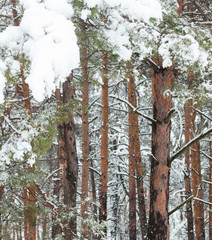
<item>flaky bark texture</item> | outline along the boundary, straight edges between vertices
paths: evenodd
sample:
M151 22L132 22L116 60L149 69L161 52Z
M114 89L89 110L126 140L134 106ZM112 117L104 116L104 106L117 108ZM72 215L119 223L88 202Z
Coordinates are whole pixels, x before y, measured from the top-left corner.
M129 133L129 239L132 240L136 239L136 182L135 178L136 172L136 165L135 146L135 140L136 136L135 121L134 117L135 113L133 111L131 107L129 107L128 110ZM128 70L128 99L129 103L134 104L135 104L135 93L134 78L132 70L132 66L130 62L127 62Z
M108 75L107 77L108 71L108 55L105 51L102 54L103 65L102 72L102 79L103 83L102 90L102 116L101 137L101 174L100 178L99 195L100 208L99 211L99 219L100 223L107 220L107 190L108 170L108 118L109 114L108 101ZM106 230L105 228L105 232L106 234Z
M64 82L63 87L63 103L66 104L68 117L67 122L60 123L58 127L58 153L61 165L62 170L62 174L64 194L64 204L72 208L76 208L77 181L78 175L78 161L76 148L74 120L73 109L71 109L71 102L74 97L74 88L72 82L72 75L70 75L68 79ZM77 225L76 220L76 216L73 216L65 225L64 229L65 233L65 239L72 239L75 237ZM58 99L58 93L56 93L57 97Z
M170 168L169 164L170 154L170 137L171 123L170 119L169 114L172 104L172 98L170 93L173 83L173 67L165 69L162 68L162 62L160 58L155 58L154 60L156 64L160 66L160 70L152 70L152 91L153 113L153 118L158 122L154 122L152 128L152 153L151 166L150 189L150 212L149 221L148 238L152 240L169 240L169 228L168 209L169 187L169 182Z
M88 196L88 191L89 169L89 130L88 113L89 95L89 91L88 70L87 51L87 47L86 30L82 27L82 31L85 31L81 34L83 34L81 42L82 46L81 47L81 54L82 76L82 81L83 85L82 94L82 144L82 175L81 196L81 205L82 227L82 237L87 238L88 236L87 226L85 222L83 221L87 219L88 202L85 200Z
M185 189L187 198L192 195L191 190L191 184L190 161L190 149L188 148L185 152L185 162L186 170L184 179L185 181ZM192 108L192 100L188 100L184 106L185 116L185 144L187 144L191 139L190 140L191 121L191 117L190 112ZM188 240L193 240L194 238L193 220L192 203L191 201L190 201L186 203L186 208L187 226L188 236Z
M192 171L191 169L192 183L192 194L196 197L200 199L203 199L203 195L201 183L202 183L201 176L200 154L200 144L201 143L197 142L191 146L191 163ZM199 240L204 240L205 238L204 217L204 204L200 201L194 201L193 207L194 213L194 219L195 227L196 239ZM192 108L190 112L191 120L191 125L190 134L191 138L193 138L196 131L195 128L195 119L196 113L195 108ZM192 105L193 107L193 102Z

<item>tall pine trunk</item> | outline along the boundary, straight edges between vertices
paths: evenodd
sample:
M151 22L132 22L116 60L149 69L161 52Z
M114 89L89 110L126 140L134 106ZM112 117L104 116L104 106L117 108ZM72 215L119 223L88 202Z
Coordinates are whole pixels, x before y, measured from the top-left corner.
M209 205L209 239L212 239L212 205ZM212 161L210 158L209 161L209 182L212 182ZM209 184L209 201L211 204L212 200L212 184ZM210 157L212 157L212 142L210 141L209 145Z
M89 93L88 68L87 40L86 33L86 28L83 26L81 26L82 35L81 44L81 54L82 76L82 82L83 86L82 93L82 175L81 196L81 205L82 227L82 237L87 238L88 234L87 225L84 220L86 220L88 216L87 214L88 208L88 204L87 200L88 194L89 169L89 128L88 115Z
M100 223L107 220L107 190L108 170L108 119L109 115L108 98L108 55L105 51L102 54L103 65L102 72L102 79L103 83L102 90L102 116L101 137L101 174L100 178L99 195L100 208L99 211L99 217ZM106 228L105 230L105 235L106 233Z
M202 185L201 174L200 153L200 144L201 143L197 142L191 146L191 165L192 169L191 173L192 179L192 192L194 196L200 199L203 199L203 195L202 188L201 183ZM204 240L205 238L204 217L204 204L200 201L194 201L193 205L194 215L195 231L197 240ZM193 103L192 104L192 108L190 112L191 118L191 128L190 130L191 138L193 138L196 131L195 126L195 122L196 112Z
M162 60L159 58L155 58L154 61L160 68L152 70L152 94L153 114L153 118L157 121L152 124L152 150L151 165L150 188L150 213L149 217L148 238L152 240L169 240L169 227L168 210L169 188L169 184L170 168L169 164L170 156L170 129L171 131L170 111L172 104L172 97L170 93L173 83L174 78L173 73L173 67L162 69Z
M191 179L190 164L191 166L190 159L190 149L188 148L185 152L185 162L186 170L184 179L185 181L185 186L186 196L187 198L192 195L191 188ZM185 116L185 144L187 144L191 139L190 140L191 122L191 117L190 113L192 106L192 100L188 100L185 104L184 106ZM193 240L194 238L193 218L192 203L191 201L190 201L186 203L186 210L187 224L188 240Z
M135 121L133 109L130 106L128 109L129 135L129 177L129 228L129 239L132 240L136 239L136 179L135 181L136 173L136 165L135 146L136 132L135 125ZM135 92L134 79L131 62L127 62L128 72L128 99L129 103L134 104L135 104Z
M69 210L75 212L76 204L77 187L78 169L78 161L76 148L75 133L74 118L73 111L71 102L74 97L74 88L72 82L72 76L71 74L64 83L63 86L63 103L66 104L65 108L68 115L68 121L61 123L58 127L58 141L59 143L58 148L58 152L62 170L62 175L64 194L64 204L70 208ZM75 237L77 230L76 216L74 213L73 216L65 222L64 233L65 231L65 239L72 239Z

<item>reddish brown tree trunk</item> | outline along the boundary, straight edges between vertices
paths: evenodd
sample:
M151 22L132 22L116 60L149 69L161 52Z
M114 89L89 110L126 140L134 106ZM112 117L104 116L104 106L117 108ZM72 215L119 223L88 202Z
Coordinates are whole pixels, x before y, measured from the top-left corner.
M102 54L103 65L102 72L102 79L103 83L102 90L102 117L101 138L101 174L100 178L99 195L100 206L99 213L99 217L100 223L107 220L107 189L108 169L108 118L109 114L108 101L108 75L107 77L108 71L108 55L105 51ZM105 228L105 232L106 234L106 230Z
M143 183L142 162L140 150L139 130L138 119L138 115L129 108L129 165L129 172L136 172L137 176L136 180L137 186L138 198L139 216L142 235L142 240L147 239L147 225L146 216L145 201ZM129 187L131 191L128 193L133 196L130 199L130 208L129 217L130 215L129 223L131 227L132 231L132 239L135 239L136 235L136 205L136 195L134 196L132 195L137 193L134 189L135 187L135 177L129 176ZM133 69L133 65L131 62L127 62L128 72L128 81L129 79L128 88L128 100L130 104L136 108L137 106L137 102L135 88ZM131 214L131 208L135 212Z
M191 140L190 136L191 124L191 117L190 113L192 108L192 101L190 100L189 99L185 105L184 104L185 116L185 144L186 144ZM188 148L185 152L185 161L186 171L184 179L185 179L185 187L186 195L187 197L191 196L191 184L190 161L190 149ZM188 240L193 240L194 238L193 220L192 203L191 201L190 201L186 203L186 208L187 226L188 236Z
M27 214L28 213L24 212L24 240L28 240L28 225L27 218ZM28 197L27 190L23 188L22 192L23 202L25 210L26 210L26 208L28 204Z
M209 205L209 239L212 239L212 205ZM212 161L210 158L209 161L209 182L212 182ZM212 203L212 186L210 183L209 186L209 202ZM210 157L212 157L212 142L210 141L209 145Z
M135 146L136 130L135 125L135 121L133 109L130 106L128 109L129 135L129 239L132 240L136 239L136 182L135 178L136 174L136 165ZM129 103L134 104L135 104L135 92L134 79L131 62L127 62L128 72L128 99Z
M14 26L19 26L20 22L19 21L18 12L17 14L16 6L18 2L18 0L11 0L12 5L12 9L13 21Z
M184 0L178 0L179 8L178 6L177 13L180 14L182 14L180 13L184 10L183 9Z
M28 215L28 225L29 223L28 232L29 230L28 235L29 236L28 240L36 240L36 218L37 220L36 211L36 200L37 202L36 196L36 192L34 184L31 184L29 188L28 187L29 192L29 196L28 207L29 208Z
M86 199L88 196L88 192L89 170L89 128L88 115L89 93L88 69L87 51L87 47L86 30L85 30L82 25L82 34L83 34L81 42L82 43L81 50L81 54L82 76L82 81L83 85L82 94L83 99L82 100L82 175L81 196L81 205L82 227L82 237L87 238L88 236L87 226L85 222L83 221L87 219L87 217L88 203Z
M169 227L168 210L169 188L169 182L170 168L169 164L170 154L170 129L171 131L170 111L172 104L172 98L170 93L173 83L174 78L173 73L173 67L164 69L162 67L162 60L159 58L155 58L154 60L159 67L160 65L160 69L152 69L152 93L153 113L153 117L157 122L153 122L152 131L152 155L151 166L150 189L150 214L149 219L148 238L152 240L169 240Z
M191 173L192 179L192 192L194 196L200 199L203 199L203 194L201 184L202 183L201 179L201 175L200 154L200 144L201 143L197 142L191 146L191 165L192 169ZM194 219L195 227L196 239L199 240L203 240L205 239L204 220L204 206L202 202L200 201L194 201L193 207L194 213ZM193 138L196 131L195 128L195 120L196 112L194 108L190 111L191 119L191 128L190 132L191 138ZM192 105L193 107L193 102Z

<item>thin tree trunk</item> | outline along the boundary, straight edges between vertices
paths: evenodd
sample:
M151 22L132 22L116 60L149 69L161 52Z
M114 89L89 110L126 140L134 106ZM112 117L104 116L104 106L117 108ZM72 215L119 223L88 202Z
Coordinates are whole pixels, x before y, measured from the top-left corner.
M29 188L28 187L29 192L29 196L28 205L29 209L28 216L28 222L29 226L28 228L29 234L28 232L29 240L36 240L36 218L37 220L36 211L35 213L36 209L36 192L34 184L31 184Z
M185 183L185 189L187 198L191 196L191 184L190 161L190 148L188 148L185 152L185 160L186 172L184 177ZM184 105L185 117L185 144L187 144L191 139L190 140L191 121L191 117L190 112L192 108L191 100L188 100L186 104ZM186 203L186 210L187 224L188 240L193 240L194 238L193 219L192 202L190 201Z
M27 217L27 213L24 211L24 240L28 240L28 226ZM28 204L28 196L27 191L24 187L22 191L23 202L24 208L25 211L26 209L26 208Z
M101 174L100 178L99 195L100 206L99 213L99 217L100 223L107 220L107 189L108 169L108 118L109 114L108 101L108 75L107 77L108 71L108 55L105 51L102 54L103 65L102 72L102 79L103 83L102 90L102 117L101 138ZM106 228L105 230L104 229L106 235Z
M212 205L209 205L209 239L212 239ZM209 159L209 182L212 182L212 160ZM210 183L209 186L209 202L212 203L212 186ZM209 147L210 155L212 158L212 143L210 140Z
M178 0L179 8L178 6L177 13L180 15L182 13L183 9L184 0Z
M15 26L19 26L20 23L19 20L18 14L16 8L18 1L19 0L11 0L12 5L12 9L13 21L13 25Z
M3 231L2 224L1 216L2 208L1 210L2 206L2 202L4 190L4 186L0 186L0 240L2 239L2 229Z
M81 26L82 34L83 35L81 41L81 54L82 76L82 81L83 85L82 94L82 144L82 175L81 196L81 205L82 227L82 237L87 238L88 238L88 234L87 225L84 221L88 217L87 213L88 209L88 203L86 199L88 196L88 192L89 170L89 128L88 115L89 93L88 68L87 52L87 48L86 29L82 26Z
M201 184L201 175L200 154L200 144L201 143L197 142L191 146L191 163L192 169L191 173L192 179L192 192L194 196L198 198L203 199L203 194ZM199 240L203 240L205 239L204 220L204 206L202 202L200 201L194 201L193 207L194 213L194 219L195 227L196 239ZM190 111L191 119L191 128L190 132L191 138L193 138L196 131L195 128L195 120L196 112L194 108ZM193 102L192 105L193 107Z
M136 172L137 176L136 180L137 186L138 204L139 212L139 217L142 235L142 240L148 239L147 238L147 225L146 212L145 195L144 195L143 178L142 161L140 149L139 129L138 118L138 114L134 112L133 113L135 131L134 133L135 135L134 146L136 165ZM132 73L131 78L132 83L130 87L134 93L132 96L132 102L130 102L136 109L137 107L137 102L135 90L134 76ZM131 63L130 67L133 72L133 66Z
M69 116L68 123L64 123L63 127L64 127L65 154L65 158L62 158L61 164L62 168L62 175L64 183L64 203L72 208L76 208L77 183L78 173L78 163L76 147L74 121L73 110L69 108ZM72 76L70 76L63 85L63 100L64 104L68 104L73 99L74 95L74 89L72 83ZM74 236L77 232L77 228L76 215L75 215L69 220L67 229L65 227L65 239L69 240L74 238Z
M95 181L94 172L93 170L89 171L91 172L91 182L92 192L93 204L93 208L94 218L97 222L97 202L96 189L96 185ZM93 161L91 158L90 163L90 164L93 169Z
M129 107L128 110L129 133L129 239L131 240L135 240L136 238L136 182L135 178L136 174L136 163L135 148L135 144L136 134L134 113L131 107ZM131 62L127 62L128 72L128 99L129 103L134 104L135 104L135 92L134 79Z
M152 92L153 114L153 118L158 122L154 122L152 128L152 153L151 166L150 189L150 214L149 219L148 238L152 240L169 240L169 227L168 210L169 188L169 184L170 168L169 164L170 154L170 133L171 127L170 114L169 114L172 104L172 97L170 93L173 83L174 78L173 75L173 66L169 68L163 69L162 66L162 60L159 58L154 58L154 62L162 68L159 70L152 69Z

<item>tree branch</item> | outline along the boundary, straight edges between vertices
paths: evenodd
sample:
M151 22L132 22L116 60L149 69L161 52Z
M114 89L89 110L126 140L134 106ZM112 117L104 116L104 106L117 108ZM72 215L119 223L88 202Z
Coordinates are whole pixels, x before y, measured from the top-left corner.
M191 140L185 145L175 153L174 152L174 156L173 154L170 159L169 164L171 164L171 162L179 156L194 143L201 140L203 138L212 132L212 128L208 129L207 131L203 132L195 137Z
M184 202L179 205L174 209L168 213L168 216L172 215L172 214L178 210L188 202L192 200L194 197L193 195L191 196L184 201Z
M109 97L111 97L120 101L126 104L131 108L132 108L133 112L134 112L146 119L152 122L152 123L156 123L157 121L154 119L146 115L141 113L141 112L136 109L138 108L136 108L126 100L122 98L112 95L109 95Z

